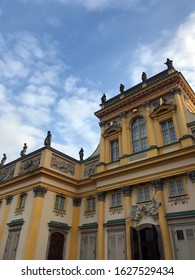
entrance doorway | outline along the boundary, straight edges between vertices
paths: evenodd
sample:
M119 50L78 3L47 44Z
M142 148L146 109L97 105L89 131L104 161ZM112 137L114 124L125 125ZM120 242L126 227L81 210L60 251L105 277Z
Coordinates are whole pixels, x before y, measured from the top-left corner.
M156 228L152 225L150 225L140 229L131 228L131 239L132 255L132 259L135 260L139 259L142 260L158 260L160 259L160 255L158 241L158 234Z
M59 232L53 232L52 234L51 232L50 238L48 254L47 259L50 260L61 260L63 259L64 247L65 239L65 235Z

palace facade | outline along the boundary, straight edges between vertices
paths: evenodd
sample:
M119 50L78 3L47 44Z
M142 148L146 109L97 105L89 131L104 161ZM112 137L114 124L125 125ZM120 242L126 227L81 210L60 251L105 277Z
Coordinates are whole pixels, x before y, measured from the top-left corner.
M167 60L167 69L150 78L144 73L140 83L126 90L121 84L119 94L108 100L103 95L100 110L95 113L100 123L100 142L98 148L89 158L77 160L66 155L52 148L50 140L46 139L42 148L29 154L23 151L20 158L7 164L2 161L0 169L0 259L32 260L59 259L135 260L139 259L148 260L195 259L195 96L192 89L182 74L173 67L171 61Z

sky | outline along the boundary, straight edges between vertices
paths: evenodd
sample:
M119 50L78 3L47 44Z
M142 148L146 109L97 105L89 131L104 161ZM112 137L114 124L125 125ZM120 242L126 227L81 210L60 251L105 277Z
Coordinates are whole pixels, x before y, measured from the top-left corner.
M52 134L52 147L78 160L81 146L84 150L84 160L94 152L99 142L100 134L99 120L95 117L94 112L100 110L101 96L105 93L108 99L119 93L119 86L121 82L128 89L141 81L141 73L146 71L148 78L166 69L165 63L167 58L171 59L176 70L180 70L195 91L195 0L46 0L0 0L0 160L5 152L7 156L7 163L20 157L24 142L28 145L27 154L44 146L44 140L49 130Z

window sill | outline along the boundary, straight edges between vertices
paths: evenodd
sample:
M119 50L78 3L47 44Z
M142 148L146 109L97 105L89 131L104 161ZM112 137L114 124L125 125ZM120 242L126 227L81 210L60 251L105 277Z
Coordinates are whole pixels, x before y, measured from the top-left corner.
M183 204L187 204L188 202L189 196L186 194L182 195L180 195L169 197L168 201L170 202L172 206L174 205Z
M122 205L118 206L112 207L109 208L109 213L113 215L115 214L119 214L122 213L122 212L124 209Z

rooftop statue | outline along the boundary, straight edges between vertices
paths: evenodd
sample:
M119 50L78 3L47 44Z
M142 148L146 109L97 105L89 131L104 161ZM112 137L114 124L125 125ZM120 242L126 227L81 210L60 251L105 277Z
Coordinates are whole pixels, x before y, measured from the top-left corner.
M143 82L145 82L147 79L147 74L144 72L142 72L142 77L141 77Z
M124 88L125 88L123 84L120 84L120 92L123 93L124 92Z
M1 161L0 166L3 166L7 158L6 154L3 154L3 157Z
M21 158L22 157L25 156L27 149L27 145L28 144L24 143L23 149L20 153Z
M173 68L173 61L168 58L167 57L167 61L163 64L166 64L167 65L167 69L169 69Z
M84 153L84 151L82 147L79 152L80 161L83 161Z
M51 145L51 141L52 135L50 131L48 131L47 135L44 141L44 145L47 147L50 147Z
M104 103L106 101L106 97L105 92L101 98L101 102Z

